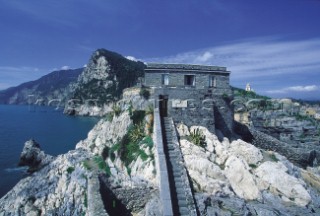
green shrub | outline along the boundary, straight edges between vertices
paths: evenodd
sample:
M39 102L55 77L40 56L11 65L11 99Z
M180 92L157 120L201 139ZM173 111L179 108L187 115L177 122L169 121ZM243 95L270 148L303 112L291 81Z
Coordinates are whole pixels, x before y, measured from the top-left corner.
M76 169L73 167L68 167L67 170L68 174L70 174Z
M132 171L130 167L126 166L127 172L130 177L131 175L131 171Z
M107 158L108 156L109 158L110 153L110 149L107 145L106 148L105 146L102 152L102 157L105 161Z
M105 121L106 120L110 122L112 122L114 114L112 113L107 113L105 117Z
M152 139L151 136L146 136L143 140L144 143L151 149L152 148L154 144Z
M139 154L142 160L145 161L150 157L145 153L145 151L141 149L139 150Z
M115 116L119 116L120 115L122 111L120 106L115 104L112 106L113 115L114 113Z
M191 142L196 145L204 148L206 146L205 137L199 129L198 127L193 133L192 131L188 137L190 142Z
M142 110L134 110L133 112L132 110L132 115L130 117L133 122L134 125L141 124L143 121L145 117L146 113L146 111Z
M105 169L106 165L106 163L101 156L95 156L93 159L96 164L97 164L98 168L102 170Z
M100 156L95 156L93 159L96 164L97 164L98 168L106 173L106 174L108 178L111 174L110 168L103 158Z
M279 161L277 157L273 154L270 154L270 157L273 161L278 162Z
M149 105L146 110L146 115L153 114L154 113L154 109L152 105Z
M149 90L145 88L141 88L140 90L140 94L139 92L140 96L144 97L147 101L149 99L150 95L150 91Z
M112 162L114 162L115 158L115 156L116 156L114 152L110 152L110 156L109 156Z
M82 162L82 164L84 167L85 168L88 170L92 170L91 169L90 161L88 160L86 160Z
M257 165L255 164L249 164L249 168L250 167L254 169L257 168Z

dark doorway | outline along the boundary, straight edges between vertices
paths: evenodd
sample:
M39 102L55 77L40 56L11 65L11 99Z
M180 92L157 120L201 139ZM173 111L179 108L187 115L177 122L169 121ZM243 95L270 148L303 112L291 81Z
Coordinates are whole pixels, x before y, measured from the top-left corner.
M159 105L160 113L161 117L167 117L168 115L168 95L159 95Z

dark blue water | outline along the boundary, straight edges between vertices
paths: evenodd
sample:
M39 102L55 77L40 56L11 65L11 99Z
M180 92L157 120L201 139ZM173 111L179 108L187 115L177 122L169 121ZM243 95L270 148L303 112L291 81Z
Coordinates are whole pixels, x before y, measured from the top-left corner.
M73 117L63 115L62 111L57 111L51 107L32 107L24 106L0 105L0 197L6 194L25 174L25 170L16 167L17 165L21 151L25 142L26 141L32 138L36 140L44 151L49 154L54 155L65 153L69 150L74 149L76 144L82 139L86 138L88 133L93 127L99 119L90 117Z

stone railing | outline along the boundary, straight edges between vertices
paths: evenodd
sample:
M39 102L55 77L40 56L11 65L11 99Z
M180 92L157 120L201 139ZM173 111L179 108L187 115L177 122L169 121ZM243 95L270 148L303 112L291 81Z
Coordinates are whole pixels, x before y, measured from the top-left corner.
M104 206L100 192L100 184L98 176L98 174L94 172L90 178L88 178L88 185L87 198L88 210L86 215L89 216L108 216Z
M163 138L162 133L161 123L159 109L155 107L154 112L154 132L153 139L156 146L156 155L155 160L156 158L157 173L157 177L159 184L160 195L160 199L162 203L162 209L163 215L169 216L173 215L173 209L170 191L169 180L168 170L166 158L164 150Z

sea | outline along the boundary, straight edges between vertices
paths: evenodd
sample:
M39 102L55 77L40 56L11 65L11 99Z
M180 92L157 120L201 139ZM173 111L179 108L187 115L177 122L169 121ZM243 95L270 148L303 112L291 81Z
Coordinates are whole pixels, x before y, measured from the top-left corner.
M0 105L0 198L6 194L19 180L27 175L26 171L27 167L18 167L19 158L25 142L30 139L34 139L40 144L41 148L45 153L56 156L67 152L75 148L75 145L81 140L85 139L88 133L99 120L99 118L91 117L77 117L64 115L62 110L54 107L36 106L1 105Z

